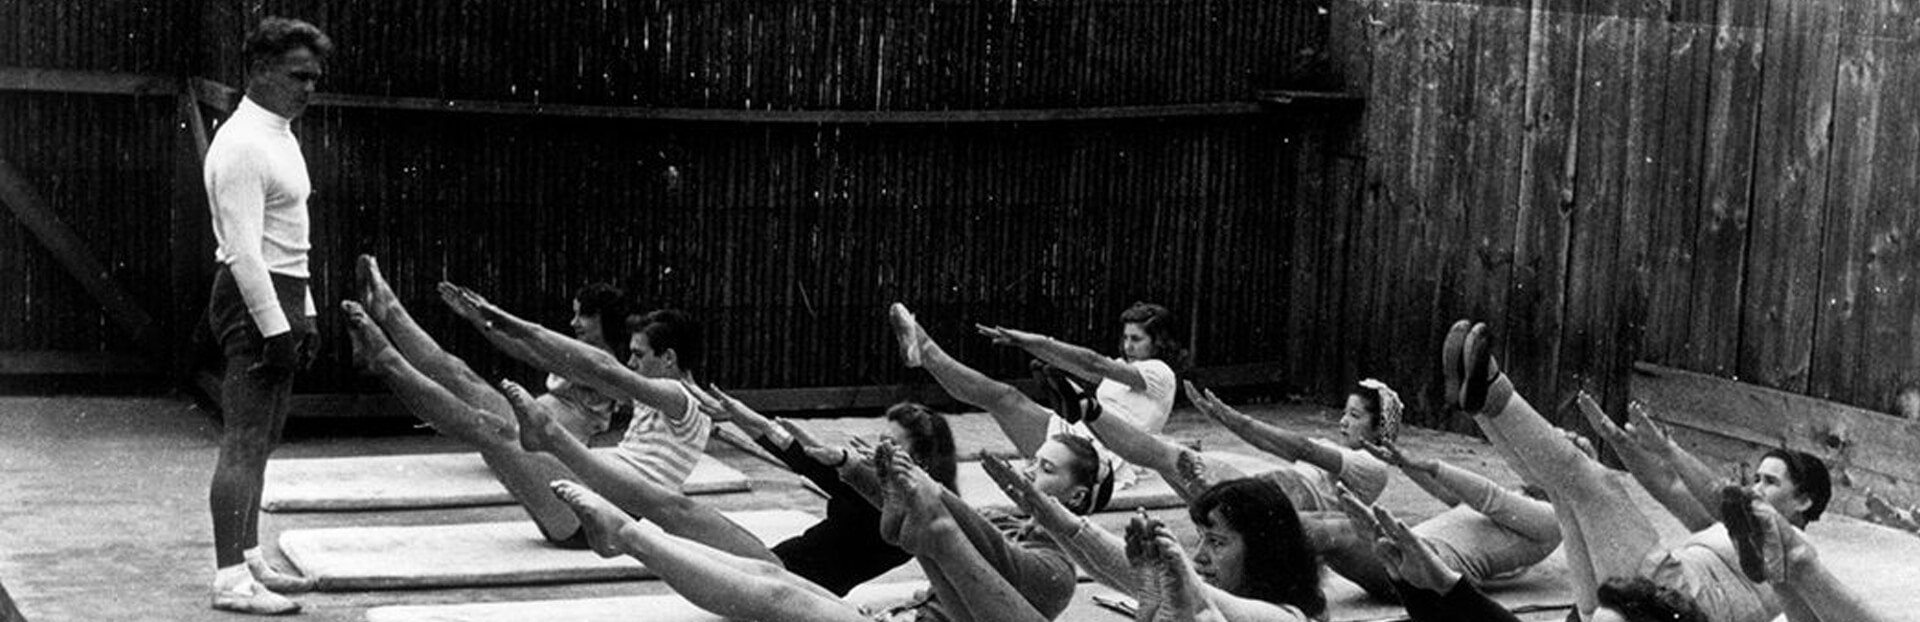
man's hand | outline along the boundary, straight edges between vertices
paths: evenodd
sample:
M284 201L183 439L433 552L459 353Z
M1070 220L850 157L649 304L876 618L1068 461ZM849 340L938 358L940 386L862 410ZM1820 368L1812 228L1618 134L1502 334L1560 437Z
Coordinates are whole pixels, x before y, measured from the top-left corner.
M261 352L257 361L248 370L257 373L273 373L277 374L290 373L302 366L302 354L300 346L300 332L290 330L266 338L263 342Z

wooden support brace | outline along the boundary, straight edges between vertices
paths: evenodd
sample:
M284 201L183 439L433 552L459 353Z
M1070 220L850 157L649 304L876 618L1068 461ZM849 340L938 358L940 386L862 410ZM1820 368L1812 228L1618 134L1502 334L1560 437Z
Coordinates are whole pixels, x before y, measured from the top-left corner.
M109 316L136 343L146 352L156 354L161 351L154 321L150 315L136 303L134 298L113 281L109 272L86 248L77 235L54 215L31 184L4 157L0 157L0 202L5 202L17 219L24 224L61 264L106 310Z

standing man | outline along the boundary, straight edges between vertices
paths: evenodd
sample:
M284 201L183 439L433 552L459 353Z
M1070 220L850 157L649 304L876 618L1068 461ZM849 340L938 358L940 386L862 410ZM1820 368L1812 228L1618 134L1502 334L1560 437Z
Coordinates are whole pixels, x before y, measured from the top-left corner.
M220 400L224 416L224 431L209 494L217 563L212 600L214 609L256 614L297 613L299 604L277 593L311 590L311 581L278 573L262 560L257 529L265 464L281 434L287 414L293 374L311 361L317 343L313 319L316 312L308 286L309 215L307 203L311 187L306 164L289 124L306 109L332 42L312 23L270 16L262 21L244 42L247 61L246 95L211 142L202 171L218 246L215 257L220 264L212 289L208 319L226 360Z

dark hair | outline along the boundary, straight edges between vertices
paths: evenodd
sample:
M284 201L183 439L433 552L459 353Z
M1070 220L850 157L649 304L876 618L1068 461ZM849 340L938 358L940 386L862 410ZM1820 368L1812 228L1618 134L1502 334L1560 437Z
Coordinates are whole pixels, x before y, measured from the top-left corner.
M1630 578L1611 578L1599 587L1596 594L1598 605L1614 610L1630 622L1709 622L1707 617L1692 598L1683 592L1658 584L1647 578L1637 576Z
M950 490L957 491L957 468L956 447L949 424L944 417L921 404L912 402L900 402L888 408L885 414L886 419L900 426L906 431L911 443L909 456L936 481Z
M603 338L614 357L624 363L630 355L629 343L632 329L627 325L628 307L625 292L618 287L605 282L594 282L581 287L575 294L572 300L578 304L579 315L595 317L599 321Z
M1184 369L1187 363L1187 354L1184 344L1184 329L1173 312L1161 305L1145 302L1136 302L1120 314L1122 324L1139 324L1144 332L1153 340L1155 357L1177 370Z
M312 24L301 20L281 17L266 17L260 21L245 39L244 52L249 64L249 73L253 64L277 62L285 53L304 47L310 50L317 57L324 58L331 52L332 42L324 32Z
M1816 521L1821 517L1831 497L1831 480L1829 471L1825 463L1820 458L1808 453L1785 448L1774 448L1762 455L1761 462L1768 458L1776 458L1782 461L1786 468L1787 474L1793 482L1798 493L1808 498L1811 502L1807 509L1802 513L1802 517L1809 523Z
M1099 476L1101 457L1097 449L1090 439L1070 434L1061 433L1050 436L1049 440L1061 443L1075 456L1071 465L1065 465L1073 482L1086 488L1086 493L1080 502L1069 508L1073 513L1085 515L1092 512L1096 504L1096 487L1100 485Z
M1219 483L1192 500L1189 511L1191 521L1202 527L1213 527L1212 511L1218 509L1228 528L1240 534L1246 548L1240 575L1244 581L1232 591L1237 596L1297 607L1308 617L1319 617L1326 609L1326 598L1321 591L1317 556L1309 545L1300 519L1291 501L1277 483L1263 478L1242 478Z
M683 370L690 372L700 368L704 355L704 338L700 325L686 312L675 309L661 309L628 319L631 331L644 335L651 349L659 356L670 349L676 353L678 366Z

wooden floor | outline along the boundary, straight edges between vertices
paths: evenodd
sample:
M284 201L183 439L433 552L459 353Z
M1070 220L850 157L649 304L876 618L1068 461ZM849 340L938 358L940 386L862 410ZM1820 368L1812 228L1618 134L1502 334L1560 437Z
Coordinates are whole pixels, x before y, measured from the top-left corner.
M217 422L186 402L159 398L0 397L0 516L0 580L29 621L223 619L206 609L207 587L213 563L205 497L216 447ZM367 608L385 605L552 599L665 593L662 582L645 581L471 589L303 595L307 620L361 620ZM1872 541L1836 548L1856 557L1836 564L1867 579L1867 586L1920 584L1920 538L1878 527L1859 525L1842 531L1857 540L1863 532ZM512 506L447 510L360 513L268 514L262 517L262 540L269 543L282 530L313 527L427 524L519 519L525 515ZM823 502L791 474L718 441L712 452L756 479L754 492L702 497L721 509L820 508ZM277 457L370 455L455 449L450 443L424 432L347 436L332 428L324 438L296 427ZM1483 442L1467 437L1413 429L1404 442L1414 451L1441 457L1509 483L1517 481ZM1308 432L1332 435L1334 410L1310 405L1261 405L1247 409L1267 421ZM1241 442L1208 426L1191 410L1178 411L1168 429L1174 436L1199 440L1207 449L1249 449ZM1441 506L1398 478L1384 497L1385 505L1416 519L1439 511ZM1920 596L1877 587L1876 598L1920 612ZM1122 621L1122 616L1076 605L1073 619ZM1157 512L1190 536L1191 527L1178 509ZM1116 526L1125 514L1106 515L1098 521ZM911 565L895 573L902 578L919 574Z

